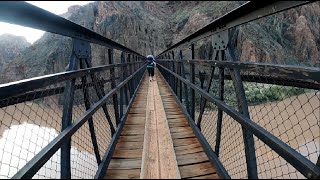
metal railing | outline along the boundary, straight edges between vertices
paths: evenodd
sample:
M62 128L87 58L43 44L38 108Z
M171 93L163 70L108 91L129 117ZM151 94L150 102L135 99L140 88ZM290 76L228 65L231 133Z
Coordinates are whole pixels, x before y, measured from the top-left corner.
M235 54L234 44L230 43L232 34L239 25L292 8L310 3L306 1L281 1L255 2L251 1L223 16L169 48L156 57L159 69L186 116L190 125L204 148L206 153L221 178L301 178L306 177L312 179L320 179L320 149L319 145L320 139L320 68L247 62L240 62ZM195 44L208 37L212 38L211 42L213 51L212 60L195 59ZM186 50L190 51L191 57L186 59L182 53Z
M116 144L118 140L128 113L145 72L145 64L143 56L132 50L83 27L63 18L24 2L0 2L0 21L16 24L38 29L73 38L73 47L67 71L13 82L0 85L0 124L1 128L0 141L1 145L0 150L0 178L102 178L111 159ZM105 47L109 65L92 67L91 44L98 44ZM121 51L121 58L116 61L113 51Z

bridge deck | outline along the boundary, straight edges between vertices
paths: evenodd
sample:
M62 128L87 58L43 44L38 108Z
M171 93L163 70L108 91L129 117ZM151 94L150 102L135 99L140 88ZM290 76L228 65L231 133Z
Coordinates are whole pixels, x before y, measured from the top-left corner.
M219 178L198 140L195 136L184 115L165 83L157 70L156 75L157 81L148 82L148 77L144 77L141 86L131 109L117 145L111 161L106 173L105 179L132 178L136 179L148 177L149 178L168 178L163 174L172 174L172 177L183 178L215 179ZM155 109L155 117L147 113L150 112L150 104L158 102L157 95L160 97L163 104ZM159 133L168 132L168 138L163 134L159 137L154 138L152 123L157 125L155 125L158 137ZM150 88L159 88L154 90L155 94L150 95ZM166 152L172 152L170 157L163 157ZM161 125L161 118L166 121L166 126ZM170 161L169 165L160 162L161 160ZM161 109L165 113L165 117L161 117ZM161 173L161 169L165 169L165 173ZM174 176L176 171L179 176ZM165 166L173 166L171 167L163 167ZM172 146L172 151L169 150ZM150 121L151 125L147 123ZM168 131L165 130L167 126ZM154 159L150 158L152 155ZM148 146L149 148L143 147Z

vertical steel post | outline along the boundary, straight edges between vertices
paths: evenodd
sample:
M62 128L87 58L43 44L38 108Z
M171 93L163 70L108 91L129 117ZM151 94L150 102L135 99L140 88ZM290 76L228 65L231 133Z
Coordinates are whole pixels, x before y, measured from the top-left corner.
M186 108L189 114L190 114L189 99L188 87L186 87L188 86L184 83L183 82L184 88L183 88L185 96ZM182 67L181 66L182 70L182 77L185 78L185 72L184 63L181 63ZM183 62L183 57L182 50L180 50L180 61Z
M171 76L172 75L167 73L167 79L168 83L172 88L173 84L173 77ZM170 54L167 54L166 56L167 58L165 59L168 59L167 64L171 62L168 60L172 58L171 57ZM169 69L173 68L169 66ZM174 56L174 54L171 55ZM167 66L168 68L168 65Z
M133 67L132 69L133 65L132 63L134 62L134 57L131 53L130 58L130 63L129 68L130 70L129 71L131 75L133 72ZM131 88L130 97L133 97L134 90L133 85L133 80L132 78L129 82L130 88Z
M131 99L133 93L132 92L131 79L128 83L129 95L129 99ZM127 68L130 76L130 74L132 74L131 70L131 66L132 65L128 64ZM131 62L131 56L132 55L128 54L127 61L129 63Z
M172 78L172 86L174 90L175 94L177 94L177 78L171 74L170 74ZM173 59L175 59L174 55L174 51L170 52L172 53L172 67L171 67L173 72L177 72L175 70L175 60Z
M99 99L102 99L105 95L104 91L104 87L103 83L100 87L99 81L94 74L89 75L91 76L92 81L94 85L95 90ZM111 134L112 136L115 132L115 130L108 111L107 108L106 104L102 106L102 108L103 110L110 127ZM89 59L85 59L85 61L87 65L88 68L92 67L92 65L90 61L87 60Z
M204 106L203 108L204 104L203 101L204 101L202 96L200 96L200 110L198 118L197 123L198 128L201 130L201 124L202 116L204 112ZM204 86L204 82L206 77L206 73L205 71L203 72L199 71L199 75L200 85L201 89L205 89Z
M220 144L221 140L222 125L223 113L223 112L219 107L218 112L217 126L216 139L215 152L218 157L219 157ZM219 96L221 101L224 101L224 68L220 67L219 70Z
M123 109L125 98L125 86L123 86L120 91L120 119L122 118L124 110ZM125 73L126 73L125 67L123 66L121 67L122 75L121 81L123 81L126 77ZM124 52L121 52L121 62L124 66L125 62Z
M118 99L117 93L116 92L113 96L113 101L114 109L115 113L116 125L118 125L120 120L119 118ZM111 83L111 87L112 89L116 87L115 74L115 70L116 69L112 68L110 70ZM109 65L114 64L114 60L113 49L108 49L108 53Z
M183 103L182 100L182 82L183 81L179 80L179 96L180 94L179 99L182 104ZM182 64L181 60L178 60L178 68L177 66L178 70L177 70L180 77L182 74Z
M190 109L191 107L190 114L193 120L195 120L195 90L190 87L191 93L191 104ZM195 64L193 63L190 64L191 79L191 83L195 84ZM194 61L195 57L194 44L191 44L191 57Z
M197 125L200 130L201 130L201 127L202 117L206 106L207 100L201 96L200 105L200 111L198 119L198 123ZM209 94L210 90L214 76L215 70L216 68L215 67L211 67L211 71L210 78L208 81L207 88L206 90ZM222 59L221 57L220 59Z
M258 178L257 171L257 166L255 150L255 146L254 142L253 133L243 127L242 127L244 143L245 147L245 153L247 165L248 178L251 179L256 179ZM233 82L235 88L239 112L244 115L250 119L250 115L249 113L248 106L246 98L242 80L241 78L239 69L230 69L231 71L231 75ZM235 51L233 47L228 47L226 52L227 54L227 59L230 61L238 61L236 56L235 55Z
M97 162L98 166L101 162L101 158L100 155L97 141L95 132L94 125L92 117L90 117L88 121L89 129L91 135L91 139L92 141L93 147ZM84 99L86 110L90 109L91 104L90 106L89 95L88 89L89 88L85 87L87 83L87 79L86 76L84 76L81 78L83 89L82 89L83 91ZM85 69L86 67L84 60L83 58L81 61L80 59L80 69Z
M125 87L124 85L125 89L125 97L126 107L128 106L130 97L130 87L128 83L126 83ZM129 75L131 73L129 72L128 71L128 67L129 65L127 64L129 60L128 61L129 55L128 53L127 57L125 53L124 56L124 57L126 64L124 68L125 69L124 71L126 79Z
M62 127L61 131L62 131L72 124L72 113L74 97L75 85L75 80L77 79L72 79L66 83L66 86L64 94L64 103L63 110L62 123ZM64 179L71 179L71 161L70 157L71 147L71 138L62 144L61 149L61 178ZM73 48L69 63L68 70L69 71L76 70L77 68L78 60L75 53L75 48L77 41L76 39L73 39Z
M133 64L134 62L133 67L133 71L134 73L137 69L136 65L137 57L135 54L133 57ZM134 77L133 77L132 81L133 79L134 92L137 84L137 76L136 76Z

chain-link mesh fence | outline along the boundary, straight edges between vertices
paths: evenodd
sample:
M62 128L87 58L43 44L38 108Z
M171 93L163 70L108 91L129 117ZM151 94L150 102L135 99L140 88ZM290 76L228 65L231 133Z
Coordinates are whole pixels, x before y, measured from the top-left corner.
M0 145L0 177L5 179L13 177L22 167L34 157L56 137L61 133L63 111L65 100L65 87L67 80L38 89L14 96L0 101ZM70 155L71 163L71 178L93 178L97 172L98 166L96 154L98 151L100 160L103 158L110 143L112 138L109 121L111 122L114 129L117 129L115 108L120 108L120 91L124 90L123 87L116 93L117 97L118 106L115 106L113 96L109 97L104 105L95 112L90 119L77 130L71 137L71 151ZM111 90L110 68L105 70L89 74L85 76L76 78L74 89L74 98L72 110L72 123L78 121L91 106L96 103ZM61 169L61 150L59 149L44 165L32 178L60 178ZM115 86L118 85L131 74L123 75L121 70L130 66L125 64L122 66L116 66L114 76ZM135 63L135 67L132 72L133 73L144 64L142 63ZM124 112L128 106L125 102L131 99L125 99L123 104ZM135 76L136 80L142 77L142 71ZM95 141L98 147L97 152L95 152L93 142ZM138 84L132 87L134 91ZM133 98L130 95L126 98ZM92 126L89 124L92 120ZM128 82L133 82L133 79Z
M247 108L251 120L281 140L302 155L315 164L320 154L320 91L300 80L295 81L288 77L287 78L269 74L265 75L260 75L256 72L249 69L236 69L239 71L243 86L243 92L247 103L247 107L243 104L238 104L238 98L236 85L234 77L235 69L223 68L224 72L223 101L234 110L241 112L239 109ZM232 178L248 178L247 166L245 153L243 131L242 125L223 111L222 116L221 139L219 150L219 159ZM260 139L254 136L254 146L257 162L258 178L305 178L302 174L267 145L263 143ZM204 102L205 98L195 91L195 121L198 126L200 121L200 128L202 133L213 150L216 151L217 135L218 108L215 104L208 101ZM212 64L199 61L194 62L183 59L187 80L191 81L190 65L195 62L195 85L210 93L215 98L220 99L219 94L219 66L214 69ZM175 84L169 81L174 77L164 69L159 69L174 90L176 87L178 99L182 99L182 103L184 107L188 110L184 91L191 92L191 88L183 88L182 98L180 94L180 79ZM172 61L167 62L161 61L158 63L169 69L172 69ZM178 68L175 68L174 72L182 76ZM174 64L177 67L178 64L176 60Z

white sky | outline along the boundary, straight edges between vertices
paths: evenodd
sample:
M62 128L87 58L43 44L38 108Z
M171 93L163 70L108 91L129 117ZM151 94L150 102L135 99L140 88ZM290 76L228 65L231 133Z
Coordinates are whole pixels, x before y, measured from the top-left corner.
M32 43L39 39L44 33L44 31L39 30L22 26L0 22L0 35L5 34L12 34L18 36L22 36L26 37L27 41L30 43ZM57 15L65 13L71 5L84 5L95 1L26 1L26 2L51 12Z

